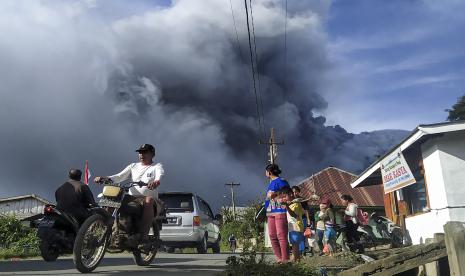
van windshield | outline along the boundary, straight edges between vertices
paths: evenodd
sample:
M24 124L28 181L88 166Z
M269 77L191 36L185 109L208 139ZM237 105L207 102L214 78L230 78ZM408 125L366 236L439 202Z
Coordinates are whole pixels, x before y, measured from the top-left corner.
M168 212L193 212L193 204L192 195L186 194L159 194L159 197L165 204Z

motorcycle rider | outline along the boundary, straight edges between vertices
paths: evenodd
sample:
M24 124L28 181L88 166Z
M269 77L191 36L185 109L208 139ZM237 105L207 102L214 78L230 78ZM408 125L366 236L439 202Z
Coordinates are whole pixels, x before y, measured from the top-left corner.
M70 169L68 174L70 178L56 190L55 195L56 200L57 204L57 208L71 215L76 218L80 225L82 224L86 218L90 216L90 212L88 210L88 206L96 206L95 200L91 191L87 185L81 182L82 172L78 169Z
M234 235L235 234L231 234L228 239L229 245L231 249L231 250L234 254L236 247L236 239Z
M164 175L164 170L161 163L154 164L153 159L155 156L155 149L153 145L149 144L143 144L136 150L140 162L130 164L118 174L105 177L95 177L94 182L99 183L105 179L110 179L117 184L130 178L134 182L142 182L147 183L147 186L142 187L136 186L129 189L129 202L133 202L143 207L142 218L141 224L139 228L142 235L142 240L148 240L148 234L154 218L154 198L158 198L158 193L156 189L160 184L161 177Z

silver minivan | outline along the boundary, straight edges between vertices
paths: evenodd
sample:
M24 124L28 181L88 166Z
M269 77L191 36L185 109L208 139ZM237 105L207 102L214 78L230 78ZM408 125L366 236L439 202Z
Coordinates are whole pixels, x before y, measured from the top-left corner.
M163 225L160 233L160 237L162 241L162 245L166 248L168 252L172 252L176 248L196 248L198 253L203 254L207 252L208 248L212 248L213 253L220 253L220 248L221 236L219 228L219 224L221 219L220 215L214 216L212 211L208 203L197 195L186 192L164 192L159 194L159 198L164 202L167 209L166 221Z

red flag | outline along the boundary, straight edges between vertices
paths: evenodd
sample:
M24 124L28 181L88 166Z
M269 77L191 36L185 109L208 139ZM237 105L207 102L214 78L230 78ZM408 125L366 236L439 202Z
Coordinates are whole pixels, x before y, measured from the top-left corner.
M84 182L87 186L89 183L89 182L91 175L88 164L88 162L86 159L85 168L84 178Z

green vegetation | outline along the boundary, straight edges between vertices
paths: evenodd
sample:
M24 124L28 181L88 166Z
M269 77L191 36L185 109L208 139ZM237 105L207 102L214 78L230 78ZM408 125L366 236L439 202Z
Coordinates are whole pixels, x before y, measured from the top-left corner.
M259 221L255 221L255 215L261 206L261 202L255 202L239 214L237 214L235 219L231 211L227 209L222 209L223 223L220 231L222 236L221 251L230 251L228 239L231 234L234 234L238 243L238 246L246 250L265 251L264 242L264 223Z
M320 275L319 270L314 266L308 263L304 262L282 264L272 263L266 260L263 252L258 254L255 250L246 250L238 257L233 256L228 258L226 262L227 264L227 269L221 274L231 276L248 275L267 275L299 276L310 275L308 276L316 275Z
M233 233L236 238L238 245L242 250L240 257L232 256L227 259L227 267L223 275L291 275L295 276L302 275L317 275L315 268L310 265L304 263L292 264L278 264L272 263L265 258L265 252L269 251L264 245L264 222L255 220L255 215L261 206L261 202L254 202L247 208L234 218L232 211L226 209L222 209L223 223L221 227L222 241L222 251L229 251L228 237Z
M334 257L324 256L303 257L299 262L295 263L280 264L274 263L274 258L269 255L267 257L265 252L269 250L264 247L264 223L254 220L255 215L260 207L261 203L253 203L244 211L234 219L232 212L227 209L222 209L223 221L223 225L221 226L222 242L222 250L225 252L229 251L228 237L233 232L238 242L238 246L243 250L239 256L232 256L227 259L227 266L222 275L234 276L239 275L289 275L295 276L306 275L334 275L339 271L355 266L364 262L357 254L349 252L344 252L336 253Z
M40 255L39 246L39 240L36 235L36 230L25 226L20 221L13 217L9 216L0 216L0 259L6 259L16 257L29 257L36 256Z
M446 112L448 112L448 121L452 121L465 120L465 95L464 95L458 99L456 105L455 103L451 109L446 109Z

